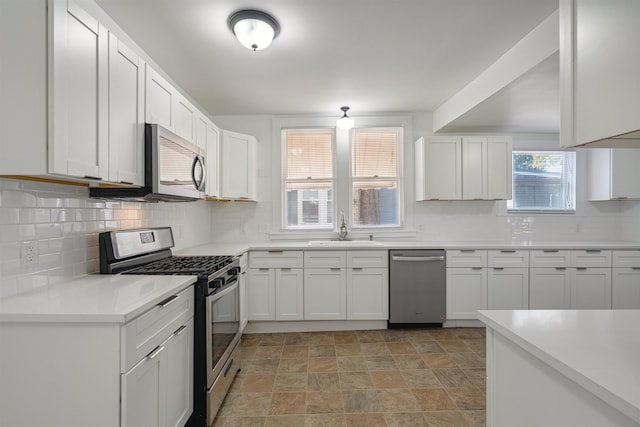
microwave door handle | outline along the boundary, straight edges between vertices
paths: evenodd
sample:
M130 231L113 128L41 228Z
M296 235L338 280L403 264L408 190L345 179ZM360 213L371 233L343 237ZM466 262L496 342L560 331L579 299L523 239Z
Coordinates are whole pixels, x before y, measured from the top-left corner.
M192 168L191 173L192 180L195 187L198 191L202 191L205 183L206 171L203 160L200 155L196 155L192 164ZM195 168L199 162L202 170L202 176L200 182L197 181L195 175Z

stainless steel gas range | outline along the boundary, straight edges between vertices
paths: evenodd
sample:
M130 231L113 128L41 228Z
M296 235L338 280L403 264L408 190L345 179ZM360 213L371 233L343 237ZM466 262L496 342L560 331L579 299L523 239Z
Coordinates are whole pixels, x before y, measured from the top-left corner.
M173 256L171 252L174 242L171 227L154 228L105 232L99 235L100 255L100 269L102 274L150 274L173 275L178 274L199 276L195 286L194 327L194 410L188 425L198 427L211 425L239 368L239 362L236 352L239 348L240 336L239 296L238 281L240 269L238 260L231 256Z

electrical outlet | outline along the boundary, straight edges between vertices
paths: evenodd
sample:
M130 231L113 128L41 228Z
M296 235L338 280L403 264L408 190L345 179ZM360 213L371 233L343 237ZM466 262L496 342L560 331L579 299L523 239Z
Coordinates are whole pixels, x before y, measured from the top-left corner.
M38 264L38 258L39 254L38 243L37 241L23 241L21 247L21 262L22 266L33 266Z

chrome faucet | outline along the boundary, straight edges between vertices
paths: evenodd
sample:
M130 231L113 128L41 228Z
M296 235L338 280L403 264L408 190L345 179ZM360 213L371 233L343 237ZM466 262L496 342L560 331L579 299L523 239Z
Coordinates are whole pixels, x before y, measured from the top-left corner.
M345 221L344 215L344 211L341 211L341 219L340 217L341 224L339 228L339 233L338 240L341 241L347 240L346 237L348 233Z

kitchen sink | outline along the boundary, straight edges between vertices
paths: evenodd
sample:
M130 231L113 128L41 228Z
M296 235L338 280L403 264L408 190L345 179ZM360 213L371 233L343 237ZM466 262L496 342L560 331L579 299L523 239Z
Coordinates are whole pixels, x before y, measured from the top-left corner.
M363 240L346 240L342 241L338 240L318 240L316 241L309 241L308 244L310 246L379 246L381 243L377 241Z

